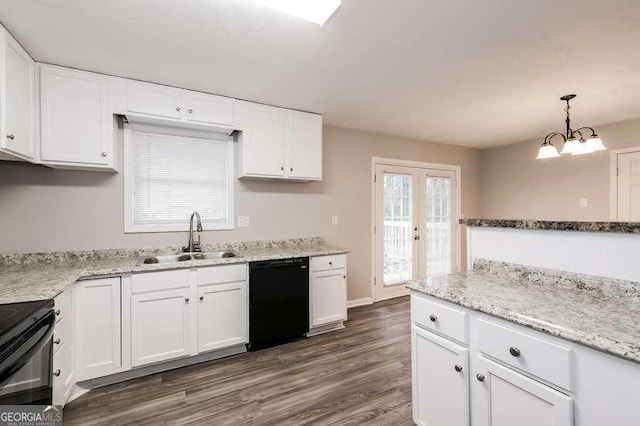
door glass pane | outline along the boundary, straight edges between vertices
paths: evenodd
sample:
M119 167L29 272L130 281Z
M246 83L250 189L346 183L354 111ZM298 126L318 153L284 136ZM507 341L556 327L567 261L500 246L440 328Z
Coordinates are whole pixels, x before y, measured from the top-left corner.
M412 260L413 234L412 228L413 220L413 199L412 176L408 175L389 173L384 173L383 219L383 280L385 284L403 282L412 278L413 264Z
M426 209L427 251L426 255L427 275L447 274L452 272L452 262L451 237L452 233L451 222L451 179L444 177L427 177L426 194Z

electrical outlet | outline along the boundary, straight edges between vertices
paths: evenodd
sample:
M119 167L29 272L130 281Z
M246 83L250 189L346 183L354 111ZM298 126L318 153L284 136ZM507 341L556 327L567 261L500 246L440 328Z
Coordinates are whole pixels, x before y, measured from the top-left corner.
M581 208L587 208L588 206L588 199L586 198L582 198L579 200L579 204Z
M337 215L333 215L331 221L333 226L337 226L338 224L338 217Z
M237 225L239 227L249 227L250 225L250 218L247 216L238 216Z

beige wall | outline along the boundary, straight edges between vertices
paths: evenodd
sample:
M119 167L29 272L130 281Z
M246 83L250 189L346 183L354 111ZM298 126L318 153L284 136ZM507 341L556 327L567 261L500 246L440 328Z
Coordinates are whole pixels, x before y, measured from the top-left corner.
M481 151L481 216L486 218L540 219L545 220L610 220L610 150L616 149L640 146L640 118L601 126L597 126L596 130L609 150L576 157L565 157L543 160L535 160L542 138ZM580 207L579 200L585 197L590 205L586 208ZM557 148L561 149L561 144L556 143Z
M203 242L261 239L279 239L310 236L324 236L329 242L349 248L352 252L349 258L349 300L370 297L371 244L370 181L371 157L375 156L462 165L462 211L468 216L479 215L479 168L480 152L472 149L442 145L332 127L324 127L324 181L312 183L299 183L236 181L236 215L250 216L251 226L230 231L214 231L203 234ZM20 252L176 245L186 243L186 233L123 234L123 174L57 170L40 167L1 163L0 168L0 252ZM331 226L331 218L334 214L339 216L339 226Z

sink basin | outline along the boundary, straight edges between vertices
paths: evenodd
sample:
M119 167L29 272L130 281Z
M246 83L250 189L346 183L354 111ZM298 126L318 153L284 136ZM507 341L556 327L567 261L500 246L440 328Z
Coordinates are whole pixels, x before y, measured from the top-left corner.
M188 261L192 260L192 256L188 253L183 253L185 254L155 256L145 257L143 263L148 264L154 264L171 263Z
M215 251L211 252L192 253L193 260L202 260L215 259L230 258L239 257L236 253L232 251Z
M181 262L196 260L203 260L218 259L239 257L234 251L214 251L212 252L203 252L185 253L174 255L150 256L143 259L143 264L157 264Z

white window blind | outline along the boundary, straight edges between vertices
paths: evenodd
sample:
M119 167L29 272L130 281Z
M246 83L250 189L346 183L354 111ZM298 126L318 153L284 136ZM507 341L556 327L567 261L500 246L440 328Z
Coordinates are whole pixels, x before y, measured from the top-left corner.
M154 232L187 230L191 213L196 210L200 213L204 230L232 229L233 186L232 175L232 143L225 135L207 134L195 136L164 134L153 130L140 130L128 127L125 131L126 158L125 193L125 232Z

